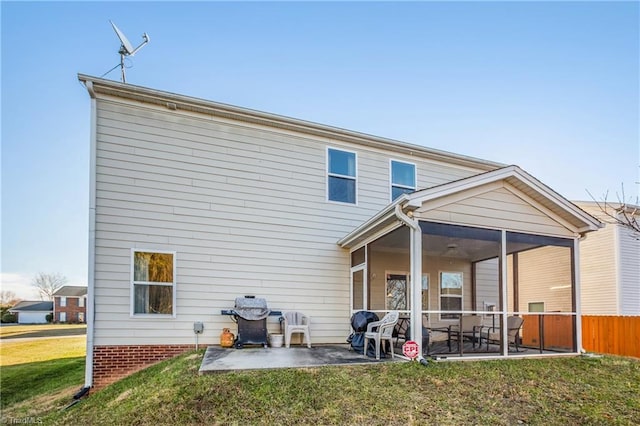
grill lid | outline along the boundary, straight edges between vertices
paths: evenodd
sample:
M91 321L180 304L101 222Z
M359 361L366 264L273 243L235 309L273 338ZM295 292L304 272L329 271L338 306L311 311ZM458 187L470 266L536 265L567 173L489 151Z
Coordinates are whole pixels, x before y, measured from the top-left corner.
M235 299L235 307L234 311L236 315L246 320L260 320L268 317L271 311L267 306L266 299L262 298L246 297L239 297Z

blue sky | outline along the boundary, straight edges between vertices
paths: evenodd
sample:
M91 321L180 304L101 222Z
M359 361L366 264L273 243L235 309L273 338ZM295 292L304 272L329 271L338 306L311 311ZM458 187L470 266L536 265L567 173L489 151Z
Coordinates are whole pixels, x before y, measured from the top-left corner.
M365 2L281 2L277 3L171 2L1 2L2 179L2 287L28 299L36 296L27 286L36 272L62 273L73 285L87 284L89 141L89 96L77 80L77 72L99 77L119 62L119 43L108 21L112 19L136 47L146 31L152 41L128 62L128 83L289 116L509 164L517 164L569 199L588 200L587 189L598 198L609 190L613 199L623 182L628 196L638 196L640 163L639 122L639 2L415 2L393 3ZM118 69L104 77L119 80Z

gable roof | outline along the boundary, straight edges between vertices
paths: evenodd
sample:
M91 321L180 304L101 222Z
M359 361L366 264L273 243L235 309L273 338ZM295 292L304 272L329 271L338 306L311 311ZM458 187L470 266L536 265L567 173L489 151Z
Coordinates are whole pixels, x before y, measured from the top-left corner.
M13 311L53 311L53 301L21 301L8 310Z
M53 296L78 297L81 297L87 294L87 286L64 286L53 293Z
M421 207L423 203L453 194L502 180L514 188L561 221L575 233L580 234L596 230L604 226L600 221L571 202L517 166L513 165L417 191L409 194L404 194L346 236L338 241L339 246L350 248L378 233L387 226L397 223L396 205L405 212L411 212Z
M170 111L194 112L211 116L280 129L326 138L336 141L341 141L408 155L435 161L444 162L475 170L491 170L506 166L504 164L467 156L358 132L284 116L177 94L90 76L78 73L78 79L85 84L91 98L116 98L163 107Z

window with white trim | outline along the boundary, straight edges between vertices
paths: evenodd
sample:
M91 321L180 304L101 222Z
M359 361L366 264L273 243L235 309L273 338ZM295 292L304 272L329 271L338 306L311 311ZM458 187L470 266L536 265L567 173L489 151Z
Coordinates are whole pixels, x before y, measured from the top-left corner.
M407 273L386 273L386 285L385 292L386 296L385 307L388 310L409 310L409 282L410 278Z
M459 318L463 305L463 274L460 272L440 272L440 311L457 311L454 313L441 313L440 318L443 320L454 320Z
M66 307L66 298L65 296L61 296L60 299L60 307Z
M416 168L415 164L403 162L395 160L391 160L390 163L391 197L391 202L405 193L410 193L416 191Z
M78 301L79 305L79 307L84 307L85 305L85 299L84 297L80 297Z
M175 252L153 251L132 249L132 277L132 305L131 309L133 315L170 315L175 316L175 272Z
M59 322L66 322L66 312L60 312L59 315Z
M357 178L357 168L356 153L332 148L327 148L327 200L352 204L356 204L357 200L357 190L356 186Z

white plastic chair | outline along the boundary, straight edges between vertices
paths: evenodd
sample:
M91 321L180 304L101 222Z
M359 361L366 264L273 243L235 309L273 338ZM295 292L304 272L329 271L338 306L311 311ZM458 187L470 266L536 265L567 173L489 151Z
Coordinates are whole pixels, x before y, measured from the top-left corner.
M284 321L285 344L286 348L290 347L292 333L300 333L304 334L304 341L306 341L308 348L311 348L311 341L309 328L310 322L310 318L302 313L294 311L283 313Z
M364 335L364 356L367 357L367 352L369 339L373 339L375 342L375 349L376 359L380 360L380 349L381 341L389 340L392 360L394 356L393 345L393 331L399 318L399 312L395 311L391 311L384 316L382 320L369 323L367 327L367 330Z

